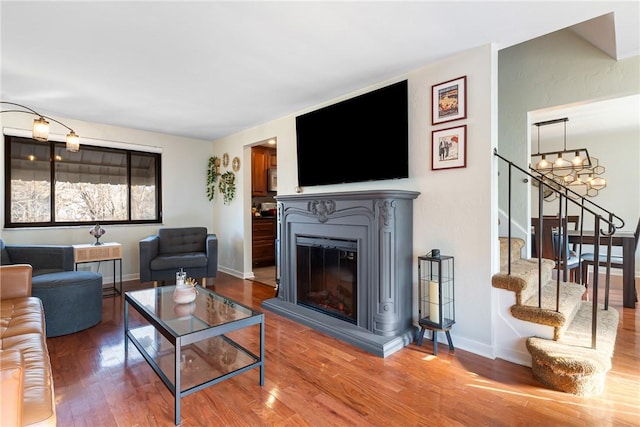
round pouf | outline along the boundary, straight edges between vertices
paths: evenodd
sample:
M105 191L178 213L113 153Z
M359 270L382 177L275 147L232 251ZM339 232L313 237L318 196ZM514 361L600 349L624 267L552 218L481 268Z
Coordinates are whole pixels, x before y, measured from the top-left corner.
M32 280L32 295L41 299L43 303L47 338L65 335L83 330L95 325L102 320L102 275L98 273L85 271L65 271L34 276Z

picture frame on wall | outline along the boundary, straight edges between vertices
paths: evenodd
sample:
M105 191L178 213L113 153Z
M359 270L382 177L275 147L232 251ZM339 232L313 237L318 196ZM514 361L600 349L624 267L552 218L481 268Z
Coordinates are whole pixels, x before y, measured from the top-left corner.
M438 84L432 86L432 124L434 125L466 118L466 101L467 77L463 76Z
M467 125L462 125L445 129L432 131L432 170L436 170L458 168L466 168L466 156L467 142L466 135Z

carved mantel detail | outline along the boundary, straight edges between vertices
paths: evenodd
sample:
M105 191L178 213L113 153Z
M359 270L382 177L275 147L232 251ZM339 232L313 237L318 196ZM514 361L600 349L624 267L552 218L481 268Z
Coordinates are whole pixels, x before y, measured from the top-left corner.
M324 223L328 220L328 216L332 214L336 211L336 205L335 201L331 200L314 200L308 202L308 211L317 216L319 222Z
M377 205L385 227L389 226L389 225L393 218L393 212L395 208L395 202L391 200L384 200L386 201L376 203Z

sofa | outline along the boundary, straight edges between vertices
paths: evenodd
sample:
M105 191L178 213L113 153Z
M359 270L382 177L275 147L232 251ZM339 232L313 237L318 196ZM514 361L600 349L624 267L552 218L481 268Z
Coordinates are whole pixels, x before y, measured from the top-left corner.
M46 342L44 309L40 298L31 296L32 270L30 264L0 265L0 425L4 427L11 426L56 426L56 412L52 371Z
M206 279L216 277L218 262L218 242L216 234L209 234L206 227L184 227L182 228L159 228L158 234L149 236L139 242L140 278L141 282L153 281L156 287L158 281L174 281L176 272L183 268L189 278L202 279L202 286L206 288Z
M77 332L98 324L102 319L102 275L98 273L89 271L74 271L74 251L72 245L7 245L0 239L1 265L22 264L28 264L32 266L32 284L31 291L32 295L41 299L44 309L47 325L46 333L49 338Z

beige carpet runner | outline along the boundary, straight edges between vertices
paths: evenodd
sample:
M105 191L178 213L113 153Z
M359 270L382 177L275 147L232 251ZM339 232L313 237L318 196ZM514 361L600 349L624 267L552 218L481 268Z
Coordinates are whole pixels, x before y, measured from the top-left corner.
M516 304L509 309L514 317L522 320L553 327L554 333L554 340L535 337L527 338L526 346L532 357L532 370L536 378L547 386L560 391L583 396L597 396L603 392L606 374L610 369L619 319L619 313L611 307L607 310L599 305L597 313L597 330L596 349L591 348L592 303L582 300L586 290L582 285L568 282L560 282L559 307L556 311L556 295L557 283L553 277L554 264L553 260L523 259L519 255L525 242L520 239L512 239L511 275L507 271L507 252L509 245L508 239L501 237L501 272L492 277L492 287L513 291L516 296ZM540 299L538 289L538 280L540 276L543 284ZM539 298L541 302L540 308L538 304Z

